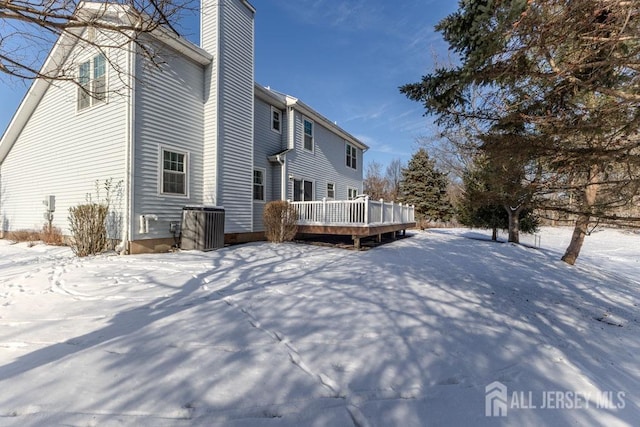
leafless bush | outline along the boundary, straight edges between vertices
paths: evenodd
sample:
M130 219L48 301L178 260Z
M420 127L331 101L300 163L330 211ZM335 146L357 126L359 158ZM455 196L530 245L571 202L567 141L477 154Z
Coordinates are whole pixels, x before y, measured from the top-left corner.
M72 239L70 245L73 251L77 256L82 257L99 253L107 248L107 233L106 222L108 211L108 204L90 202L69 208L69 219L71 235Z
M24 242L28 242L30 246L33 246L36 242L40 240L40 232L36 230L21 229L21 230L11 231L7 233L6 238L16 243Z
M40 233L40 238L45 244L55 246L65 246L64 237L60 228L53 226L49 227L49 225L45 224L42 229Z
M293 240L297 232L297 212L294 206L285 201L273 201L266 204L263 215L263 220L265 228L265 235L268 241L275 243L280 243Z

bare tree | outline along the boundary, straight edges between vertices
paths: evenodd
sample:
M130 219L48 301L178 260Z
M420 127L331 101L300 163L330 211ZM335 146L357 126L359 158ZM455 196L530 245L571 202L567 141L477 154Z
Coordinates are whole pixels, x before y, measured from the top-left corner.
M124 68L108 52L131 49L132 43L140 53L156 64L156 53L142 35L152 33L159 35L178 34L174 26L180 14L190 8L190 0L108 0L102 3L85 2L74 0L0 0L0 73L20 79L31 80L36 79L77 81L77 66L71 61L52 58L45 63L51 47L58 41L67 55L77 43L86 46L103 53L110 66L118 72L124 72Z
M403 173L402 171L404 167L402 161L398 158L394 159L387 165L385 173L385 178L387 185L387 195L390 200L397 200L399 196L400 186L401 180L402 182Z
M364 181L364 192L374 200L383 199L388 199L387 188L387 183L385 179L382 175L382 165L375 161L373 161L368 164Z

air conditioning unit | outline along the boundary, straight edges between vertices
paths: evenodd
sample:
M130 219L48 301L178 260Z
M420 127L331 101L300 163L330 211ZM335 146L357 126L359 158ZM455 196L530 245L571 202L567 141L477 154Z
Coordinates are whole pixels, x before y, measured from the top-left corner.
M182 213L180 248L187 250L199 250L206 251L224 247L224 231L225 213L224 209L219 207L197 206L184 206Z

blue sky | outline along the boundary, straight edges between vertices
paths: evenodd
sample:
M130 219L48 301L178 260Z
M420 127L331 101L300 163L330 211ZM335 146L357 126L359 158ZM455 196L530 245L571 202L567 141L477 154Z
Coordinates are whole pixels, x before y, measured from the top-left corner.
M376 161L384 165L394 158L400 158L405 163L417 147L416 138L432 133L431 121L423 115L421 104L409 100L397 91L400 85L415 82L432 69L435 56L446 58L446 47L439 34L434 32L433 25L457 8L457 1L449 0L251 0L257 11L255 19L255 78L258 83L296 97L370 146L370 150L365 155L365 163ZM4 131L28 87L28 83L1 77L0 82L0 131ZM199 20L194 16L184 18L178 27L186 37L197 43L199 39Z

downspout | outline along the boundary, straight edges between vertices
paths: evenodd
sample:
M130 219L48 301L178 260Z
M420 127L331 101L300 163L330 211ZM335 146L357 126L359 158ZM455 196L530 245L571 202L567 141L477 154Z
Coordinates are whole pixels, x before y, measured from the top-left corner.
M133 191L133 168L132 164L133 158L133 148L135 133L135 74L136 60L135 62L136 51L135 44L131 40L128 58L128 68L129 76L128 83L129 87L128 89L129 97L127 105L127 137L125 155L125 177L124 184L125 202L122 229L122 239L118 249L121 255L129 254L129 241L132 235L131 228L132 221Z
M281 200L287 200L287 184L288 180L287 180L286 157L286 153L277 155L276 160L280 164L281 168Z
M295 150L295 111L293 107L289 105L288 109L287 120L288 118L287 141L287 148L291 150ZM282 189L281 200L288 200L289 196L288 187L289 184L288 173L286 162L286 153L284 154L285 158L283 160L284 164L282 168L281 181Z

